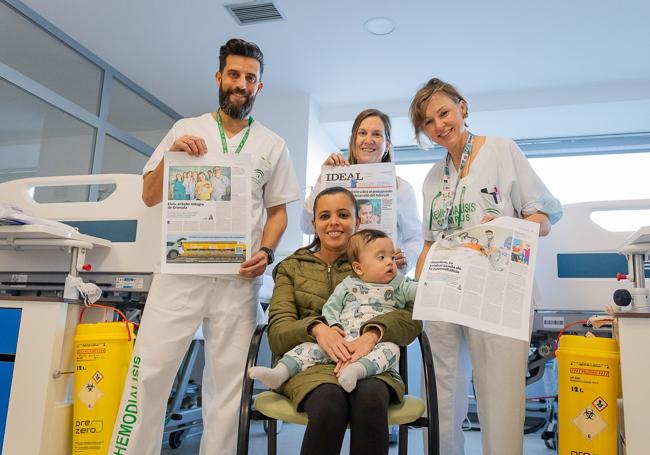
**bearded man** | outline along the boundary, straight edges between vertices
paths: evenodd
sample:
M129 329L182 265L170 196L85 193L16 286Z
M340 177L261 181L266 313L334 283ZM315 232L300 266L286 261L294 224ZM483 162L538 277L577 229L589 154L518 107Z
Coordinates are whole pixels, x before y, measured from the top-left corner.
M204 276L155 273L138 334L111 443L109 454L140 455L160 455L166 408L175 375L197 329L202 326L205 342L205 365L202 384L203 427L200 454L235 454L242 379L249 345L259 308L258 294L262 273L274 259L274 251L287 225L286 204L299 199L300 191L285 141L250 116L256 96L262 90L263 54L256 44L232 38L221 48L216 82L219 89L219 110L196 117L178 120L160 143L143 169L143 201L150 207L162 201L165 151L173 151L199 157L207 154L218 162L220 156L230 153L251 155L252 165L251 258L241 264L238 275Z

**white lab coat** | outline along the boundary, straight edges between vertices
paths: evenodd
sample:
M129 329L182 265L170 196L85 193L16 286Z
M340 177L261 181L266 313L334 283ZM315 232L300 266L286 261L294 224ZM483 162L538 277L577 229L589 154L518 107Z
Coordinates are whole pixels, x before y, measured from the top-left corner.
M211 276L179 275L155 273L147 299L108 454L135 455L160 455L167 402L176 373L197 329L202 326L205 343L205 365L201 387L202 401L203 431L200 455L234 455L236 451L238 416L244 368L251 337L261 313L258 301L258 291L262 279L250 280L234 275ZM241 153L251 155L254 171L252 176L251 253L259 250L264 222L264 209L299 199L299 188L284 140L256 121L251 125L250 135ZM217 158L223 154L216 121L209 113L199 117L179 120L156 149L144 168L143 175L154 169L177 138L186 135L202 137L207 144L208 154ZM246 129L228 139L229 153L234 153Z
M424 327L431 344L438 392L440 453L447 455L464 455L464 439L461 426L468 409L468 373L464 369L461 352L465 347L469 350L473 369L472 376L476 392L484 455L516 455L522 453L525 406L525 382L529 343L445 322L427 322ZM536 174L523 154L512 140L487 136L486 141L474 159L469 173L458 185L450 222L450 227L459 222L464 227L478 225L485 214L522 218L538 211L546 213L553 224L562 217L562 208ZM445 158L436 163L427 176L423 186L423 235L426 240L435 241L443 224L444 205L442 192ZM456 169L450 164L450 184L453 189L457 178Z

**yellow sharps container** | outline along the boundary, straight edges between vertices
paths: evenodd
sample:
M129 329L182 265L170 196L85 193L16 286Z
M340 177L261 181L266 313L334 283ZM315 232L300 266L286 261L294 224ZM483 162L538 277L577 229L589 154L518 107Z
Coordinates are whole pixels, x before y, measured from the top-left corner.
M135 337L133 323L117 322L78 324L74 338L75 352L74 394L72 455L106 455L111 437L132 352Z
M617 454L618 420L617 398L619 394L620 368L618 341L607 338L562 335L556 355L558 362L559 424L559 455L613 455Z

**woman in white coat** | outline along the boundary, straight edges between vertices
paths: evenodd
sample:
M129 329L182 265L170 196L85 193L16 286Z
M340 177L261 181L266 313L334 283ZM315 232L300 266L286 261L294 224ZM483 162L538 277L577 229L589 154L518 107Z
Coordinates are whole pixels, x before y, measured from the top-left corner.
M428 81L416 94L411 105L410 116L419 142L423 137L447 149L447 156L434 165L423 183L423 222L424 247L415 270L418 277L430 247L440 236L488 221L498 216L516 217L539 223L541 236L548 235L552 225L562 216L561 204L551 194L537 175L517 145L510 139L488 136L474 136L466 129L465 120L468 114L468 104L454 86L435 78ZM516 455L522 453L525 404L525 383L529 343L445 322L427 322L425 330L431 342L437 384L440 425L440 453L448 455L462 455L464 451L461 425L467 414L468 379L461 360L461 351L467 347L471 356L481 430L484 455Z
M349 146L349 159L347 160L339 153L332 154L325 160L324 165L339 166L354 164L367 164L392 162L391 125L390 118L382 112L376 109L367 109L358 114L353 124ZM413 187L406 181L397 176L396 186L397 190L396 202L397 224L396 262L401 271L405 273L415 265L423 243L422 237L421 224L418 213L417 203ZM320 177L316 183L309 197L305 199L301 223L303 232L309 235L313 234L312 209L315 196L321 191Z

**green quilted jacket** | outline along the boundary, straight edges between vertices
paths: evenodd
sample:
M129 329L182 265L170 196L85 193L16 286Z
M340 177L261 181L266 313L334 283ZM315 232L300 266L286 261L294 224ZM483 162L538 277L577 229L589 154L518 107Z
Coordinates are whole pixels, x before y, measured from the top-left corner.
M315 342L314 338L308 334L307 327L321 317L321 309L336 286L346 277L352 273L350 265L344 255L329 266L305 248L301 248L277 265L273 271L275 285L269 311L269 325L268 329L270 348L274 355L274 363L286 352L303 342ZM380 326L383 333L382 341L392 342L404 347L415 339L422 329L421 322L412 320L412 303L405 308L377 316L365 324ZM278 391L288 397L296 409L308 393L323 383L339 384L333 372L334 365L316 365L296 375L286 382ZM392 391L392 402L401 402L404 394L404 384L395 372L385 372L375 377L386 383Z

